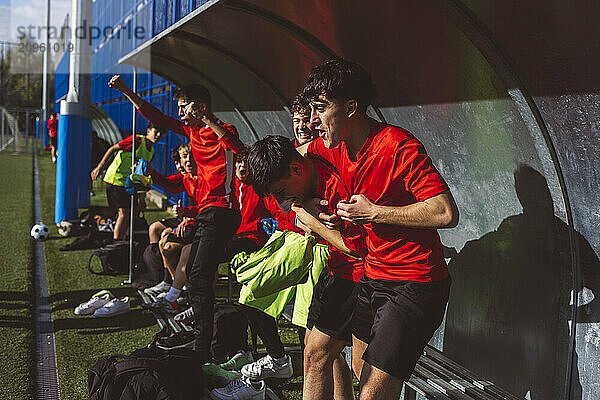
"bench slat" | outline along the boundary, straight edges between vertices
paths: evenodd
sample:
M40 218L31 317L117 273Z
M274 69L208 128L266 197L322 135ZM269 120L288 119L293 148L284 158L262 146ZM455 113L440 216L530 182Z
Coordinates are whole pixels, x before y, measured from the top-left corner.
M426 355L424 355L420 358L419 363L432 372L441 377L452 385L468 395L480 400L497 400L498 398L490 394L485 392L470 381L465 379L454 373L432 360Z
M413 374L407 383L405 384L423 396L430 400L452 400L442 392L436 390L432 387L426 382L422 379L414 375Z
M438 376L422 366L418 364L415 368L414 374L426 381L428 384L441 391L453 400L477 400L472 397L468 395Z
M489 381L481 379L467 369L445 356L438 350L428 345L424 348L424 354L437 363L464 378L472 382L477 387L501 400L520 400L515 396L500 388L493 383Z

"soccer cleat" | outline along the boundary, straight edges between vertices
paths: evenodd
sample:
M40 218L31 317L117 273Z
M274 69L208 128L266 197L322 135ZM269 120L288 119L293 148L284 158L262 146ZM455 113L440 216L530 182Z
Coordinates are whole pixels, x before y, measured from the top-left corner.
M125 297L121 299L116 298L111 300L103 306L99 308L93 313L91 317L106 317L118 315L126 313L130 311L130 303L128 297Z
M158 312L177 313L178 305L176 301L172 303L168 302L165 298L166 297L162 297L151 303L142 305L142 308L150 310L154 312Z
M220 367L226 370L231 371L238 371L244 366L253 362L254 361L252 353L246 351L240 350L229 360L227 362L220 364Z
M193 309L194 308L190 307L185 310L179 313L174 316L174 321L178 323L187 324L191 324L194 320L194 314Z
M94 313L98 309L102 307L110 301L113 297L111 293L107 290L103 290L95 294L86 302L82 303L75 308L74 313L77 315L86 315Z
M284 364L279 364L273 360L273 359L269 354L252 363L246 365L241 368L242 375L253 380L262 380L270 378L277 378L286 379L292 377L293 371L291 359L289 355L285 356L286 360Z
M170 289L171 285L164 281L161 281L161 282L151 287L145 289L144 292L149 295L157 296L161 293L166 292Z
M184 348L193 348L195 339L193 332L183 330L178 333L174 333L169 336L159 338L156 342L156 346L164 350L170 350Z
M240 378L230 382L228 385L223 388L215 389L210 392L210 398L214 400L265 400L266 386L264 381L254 382L244 378Z

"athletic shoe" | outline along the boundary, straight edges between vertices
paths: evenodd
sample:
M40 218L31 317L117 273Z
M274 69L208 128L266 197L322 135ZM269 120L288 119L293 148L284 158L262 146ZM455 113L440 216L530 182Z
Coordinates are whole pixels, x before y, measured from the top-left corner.
M103 290L96 293L86 302L82 303L75 308L74 313L77 315L86 315L91 314L95 311L109 302L113 297L111 293L107 290Z
M220 367L226 370L231 371L238 371L244 366L253 362L254 361L252 353L246 351L240 350L229 360L227 362L220 364Z
M173 334L169 336L159 338L156 342L156 346L164 350L170 350L184 348L193 348L195 339L193 332L182 330L181 332Z
M233 381L223 388L215 389L210 392L210 398L214 400L265 400L266 386L264 381L254 382L244 378L240 378Z
M91 317L106 317L118 315L126 313L130 311L130 303L128 297L125 297L121 299L116 298L111 300L102 307L97 309L92 315Z
M176 301L172 303L169 302L163 297L151 303L142 305L142 308L150 310L155 312L159 312L161 311L169 313L176 313L177 311L178 305Z
M161 293L166 292L170 289L171 285L164 281L161 281L161 282L151 287L145 289L144 292L145 293L149 295L157 296Z
M164 292L162 292L155 296L155 299L158 300L159 300L166 297L168 293L168 291Z
M190 307L185 310L179 313L174 316L174 321L179 323L186 324L191 324L194 320L194 314L193 309L194 308Z
M208 363L201 366L202 371L205 376L211 378L211 380L219 382L221 387L227 385L230 381L238 379L242 376L239 373L226 370L215 364Z
M293 371L291 359L289 355L286 355L286 362L282 365L275 362L271 356L267 354L267 355L252 363L244 366L241 369L241 374L253 380L263 380L269 378L277 378L286 379L292 377Z

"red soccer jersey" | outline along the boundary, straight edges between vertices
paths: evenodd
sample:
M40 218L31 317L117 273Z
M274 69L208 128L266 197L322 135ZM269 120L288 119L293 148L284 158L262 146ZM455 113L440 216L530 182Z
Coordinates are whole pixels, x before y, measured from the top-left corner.
M169 176L165 176L154 170L152 170L151 175L153 182L172 193L180 193L185 190L188 195L194 199L201 191L199 187L200 183L198 178L192 178L190 174L183 175L179 173ZM183 217L190 217L194 218L198 213L198 205L192 205L183 209Z
M310 155L307 156L313 160L313 163L319 175L319 183L316 194L328 201L328 208L330 213L334 213L337 207L337 203L342 200L348 200L349 194L338 176L328 163ZM327 262L327 267L332 275L340 278L352 280L356 282L361 278L364 272L364 263L348 256L331 244L327 242L330 252L330 256ZM363 250L366 246L364 229L360 226L346 223L340 232L345 243L348 248L354 251L358 251Z
M198 168L198 177L202 183L200 187L202 192L196 197L199 212L210 206L229 207L229 202L227 198L232 186L234 159L233 154L227 150L237 153L243 146L233 125L221 124L228 132L222 139L206 125L193 128L186 125L181 121L163 114L151 104L145 102L138 110L142 115L154 124L188 137L190 141L193 156Z
M321 157L332 164L339 171L343 184L351 194L363 194L375 204L385 206L403 206L425 200L446 191L448 187L428 156L423 145L409 132L403 129L383 124L372 120L370 134L366 142L358 153L355 161L350 161L344 141L332 149L326 149L321 138L314 141L308 146L307 152ZM365 260L366 276L373 279L428 282L441 280L449 275L443 255L441 242L435 229L419 229L383 224L366 224L368 254Z
M57 137L58 121L57 119L51 119L53 120L48 120L48 124L49 136L52 137Z

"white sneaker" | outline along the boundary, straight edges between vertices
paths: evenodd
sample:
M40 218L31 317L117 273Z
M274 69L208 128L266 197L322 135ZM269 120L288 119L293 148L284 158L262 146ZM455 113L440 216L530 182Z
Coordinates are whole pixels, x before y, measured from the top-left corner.
M194 308L190 307L185 310L179 313L174 316L174 321L179 323L188 324L192 323L194 320L194 314L193 309Z
M285 355L286 361L282 366L275 362L271 356L267 354L267 355L252 363L246 365L241 368L242 375L253 380L263 380L269 378L277 378L286 379L292 377L293 371L291 359L289 355Z
M147 294L155 296L159 295L159 294L164 292L168 292L171 286L171 285L164 281L161 281L161 282L151 287L145 289L144 292Z
M130 303L128 297L125 297L121 299L116 298L111 300L106 304L102 307L98 309L93 313L92 317L106 317L118 315L126 313L130 311Z
M86 315L94 313L98 309L102 307L110 301L113 297L111 293L107 290L103 290L95 294L86 302L82 303L75 308L74 313L77 315Z
M256 382L252 382L248 379L244 378L240 378L230 382L228 385L223 388L215 389L210 392L210 398L214 400L265 400L266 386L264 381Z

